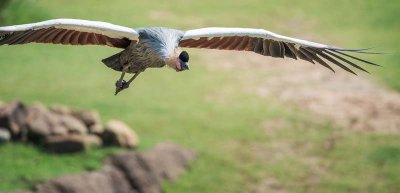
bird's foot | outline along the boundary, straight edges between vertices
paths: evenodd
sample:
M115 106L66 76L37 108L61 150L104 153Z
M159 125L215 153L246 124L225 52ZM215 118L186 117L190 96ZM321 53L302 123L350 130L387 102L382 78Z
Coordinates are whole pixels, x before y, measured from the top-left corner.
M116 95L121 91L127 88L129 88L129 86L133 81L141 72L138 72L134 74L135 75L128 80L130 81L127 81L123 80L123 77L125 73L122 73L121 78L116 81L115 86L116 84L116 88L115 95Z
M116 95L121 91L127 88L129 88L129 83L124 80L117 80L115 84L116 88L115 95Z

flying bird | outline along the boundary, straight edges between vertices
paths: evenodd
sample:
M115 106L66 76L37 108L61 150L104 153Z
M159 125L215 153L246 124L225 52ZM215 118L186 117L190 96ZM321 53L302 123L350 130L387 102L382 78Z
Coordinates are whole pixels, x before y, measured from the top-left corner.
M346 49L280 35L263 29L210 27L185 31L161 27L130 28L103 22L72 19L55 19L37 23L0 27L0 45L12 45L32 43L44 43L70 45L97 45L108 46L123 49L123 51L102 60L105 65L114 70L121 72L121 75L115 84L116 88L115 95L129 87L134 79L148 68L159 68L167 66L179 72L189 70L189 55L187 51L183 51L179 48L202 48L224 50L251 51L261 55L282 58L301 59L313 63L320 64L334 72L329 63L336 65L351 73L356 74L349 66L367 72L364 68L360 67L355 61L373 65L379 65L349 54L353 53L374 54L363 49ZM127 72L134 75L126 82L124 77Z

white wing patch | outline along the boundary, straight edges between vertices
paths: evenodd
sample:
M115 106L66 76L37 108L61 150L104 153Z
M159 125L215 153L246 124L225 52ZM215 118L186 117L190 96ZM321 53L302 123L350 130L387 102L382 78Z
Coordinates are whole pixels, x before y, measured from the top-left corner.
M279 41L284 41L290 43L299 44L297 45L307 46L319 48L333 48L335 47L330 47L326 45L308 41L289 37L283 36L263 29L241 28L232 28L212 27L207 28L203 28L191 30L186 31L182 39L182 40L191 39L198 39L202 37L212 38L213 37L222 37L241 36L245 36L259 38L274 40Z
M47 43L52 44L75 45L104 45L119 48L125 48L131 44L131 42L135 42L139 40L139 35L137 31L133 29L108 23L96 21L92 21L72 19L56 19L35 23L3 27L0 27L0 45L12 45L32 43Z
M0 27L0 32L14 32L32 30L36 30L49 28L53 27L59 29L73 30L82 32L95 33L107 36L113 38L127 38L131 40L138 40L139 35L134 29L104 22L73 19L53 19L55 20L50 20L36 23L19 25L3 27Z

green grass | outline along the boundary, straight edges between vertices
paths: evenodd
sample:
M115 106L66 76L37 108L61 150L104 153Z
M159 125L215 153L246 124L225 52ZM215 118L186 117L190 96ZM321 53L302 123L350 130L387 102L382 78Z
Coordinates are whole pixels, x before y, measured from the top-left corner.
M16 23L22 23L32 21L38 21L49 17L49 16L46 11L40 10L41 9L36 6L36 1L34 0L2 0L0 3L0 23L3 25L13 25Z
M336 128L330 123L284 104L258 97L243 90L248 82L238 79L239 71L209 70L202 63L206 51L191 50L191 71L177 74L167 69L151 69L137 79L132 88L123 92L117 97L113 96L114 82L120 74L106 68L99 60L119 51L108 47L76 47L31 44L29 45L0 47L0 99L6 101L20 99L29 103L40 101L49 105L62 104L77 108L98 110L104 121L115 118L125 121L135 129L141 138L140 150L147 149L162 141L171 141L196 150L200 155L198 160L194 161L190 172L182 176L177 182L163 184L167 192L249 192L266 178L276 179L287 192L396 192L399 188L400 168L398 162L400 144L398 134L374 134L356 133L347 128ZM127 26L166 26L186 29L208 26L235 26L265 28L275 32L290 35L316 35L313 40L348 47L362 47L377 46L378 51L392 52L393 54L377 56L373 55L366 57L381 64L384 68L368 68L373 72L370 77L389 87L400 90L399 72L399 40L398 3L394 1L290 1L286 0L216 1L139 1L117 0L113 1L87 0L42 0L38 1L15 1L7 6L3 22L8 24L38 21L44 19L67 17L106 21ZM26 188L37 182L56 176L78 172L82 170L98 168L105 156L118 150L112 149L96 149L80 154L58 156L46 154L28 145L0 145L0 192ZM284 121L283 127L267 132L261 125L265 122ZM333 138L337 141L333 149L326 149L326 142ZM31 15L15 19L21 13ZM33 9L20 9L25 6ZM223 100L212 100L219 97Z
M48 154L33 146L24 144L6 144L0 147L0 153L2 156L0 167L1 172L0 179L1 183L0 185L1 191L8 190L13 190L19 188L28 188L46 179L57 176L64 173L78 173L84 170L92 170L100 167L102 162L98 161L109 155L119 150L109 148L105 149L91 149L86 152L68 155Z

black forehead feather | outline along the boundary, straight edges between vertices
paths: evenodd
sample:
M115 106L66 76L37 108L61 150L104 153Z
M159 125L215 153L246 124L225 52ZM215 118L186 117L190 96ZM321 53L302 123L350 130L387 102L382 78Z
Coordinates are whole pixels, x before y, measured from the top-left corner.
M183 61L184 62L188 62L189 60L189 55L186 51L182 51L180 55L179 54L179 59Z

